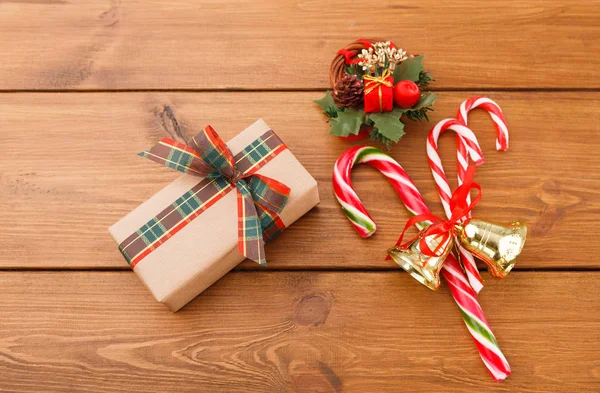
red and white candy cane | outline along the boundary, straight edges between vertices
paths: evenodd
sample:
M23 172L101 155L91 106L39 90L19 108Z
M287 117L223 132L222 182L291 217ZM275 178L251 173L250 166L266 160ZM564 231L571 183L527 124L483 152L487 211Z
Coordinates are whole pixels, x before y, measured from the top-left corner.
M496 142L496 149L499 151L503 151L508 150L509 144L509 137L506 122L502 110L498 104L489 98L478 96L465 100L460 106L456 116L456 119L465 125L468 124L467 119L470 111L477 108L482 108L488 112L495 125L497 133ZM462 157L466 158L466 149L461 149ZM462 141L459 141L460 145L463 145ZM466 172L466 166L464 166L465 170Z
M495 125L497 135L496 138L496 149L499 151L506 151L509 147L509 139L508 130L503 112L498 104L489 98L486 97L476 96L463 101L459 108L456 117L458 121L467 126L468 122L468 115L471 110L478 108L486 110L490 116ZM467 169L469 165L468 158L468 150L467 145L461 136L457 134L457 174L459 187L463 183ZM471 266L475 265L474 259L471 253L458 244L458 248L462 258L465 263ZM477 293L481 290L482 286L478 286L477 282L472 282ZM470 196L467 196L467 203L470 203ZM465 219L471 217L470 211Z
M335 164L333 178L334 192L348 218L362 237L368 237L375 232L376 226L352 187L351 172L355 164L366 163L380 170L394 186L406 207L412 215L431 214L431 212L411 179L399 164L389 156L378 149L373 147L363 146L349 149L339 157ZM483 311L476 298L476 294L465 277L460 265L453 255L449 255L443 265L442 275L449 284L452 295L460 309L462 317L475 342L476 346L485 365L497 382L506 378L510 373L510 367L501 351L484 315ZM424 222L417 224L418 229L423 229L428 223Z
M460 106L456 116L457 120L466 126L468 125L468 115L471 110L478 108L486 110L495 124L497 134L496 139L496 150L501 151L506 151L509 147L509 139L508 130L502 110L498 104L489 98L485 97L477 96L465 100ZM457 164L458 184L462 185L468 166L468 155L467 146L459 135L457 135Z
M441 134L449 129L456 132L458 137L463 145L467 155L466 162L468 163L469 156L476 164L484 163L483 154L479 146L477 139L472 131L463 123L455 119L444 119L437 123L430 131L427 141L427 152L430 165L435 182L437 186L444 210L449 218L452 214L450 206L450 201L452 194L450 187L441 162L438 149L438 140ZM468 280L475 292L478 293L483 287L483 281L480 275L475 261L471 253L459 245L459 249Z

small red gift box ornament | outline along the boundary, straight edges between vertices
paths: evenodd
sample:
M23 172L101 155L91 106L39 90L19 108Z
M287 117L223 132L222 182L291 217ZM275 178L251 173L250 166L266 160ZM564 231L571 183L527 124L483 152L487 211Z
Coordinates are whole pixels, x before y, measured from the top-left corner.
M380 112L384 112L393 110L393 93L394 79L389 69L386 69L381 76L376 76L366 75L363 77L364 85L364 111L367 113Z

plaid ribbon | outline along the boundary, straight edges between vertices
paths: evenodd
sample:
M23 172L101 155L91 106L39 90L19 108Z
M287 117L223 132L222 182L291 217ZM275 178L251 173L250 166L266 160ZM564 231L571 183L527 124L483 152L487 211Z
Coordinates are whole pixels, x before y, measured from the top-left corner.
M279 216L287 201L290 191L289 187L273 179L256 173L263 166L287 147L272 130L267 131L234 157L225 143L212 127L208 126L188 141L187 145L165 138L149 150L138 154L165 166L187 174L203 177L201 181L121 243L118 248L132 268L146 256L166 241L190 222L232 190L237 190L238 229L238 250L244 256L262 265L266 265L264 243L278 235L285 227Z

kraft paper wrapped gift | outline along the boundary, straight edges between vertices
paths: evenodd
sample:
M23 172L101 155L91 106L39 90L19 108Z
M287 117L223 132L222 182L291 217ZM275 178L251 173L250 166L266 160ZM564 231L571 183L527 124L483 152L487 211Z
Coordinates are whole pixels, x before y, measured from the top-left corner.
M188 174L206 163L197 162L192 157L188 170L182 170L176 162L182 162L180 157L173 153L178 147L183 150L190 147L170 141L174 145L162 146L160 143L150 150L140 154L172 168L187 172L154 195L111 227L109 231L135 272L157 300L173 311L178 310L245 259L239 248L238 207L243 202L232 178L219 185L223 178L213 179L208 174L206 178ZM273 144L268 159L261 163L255 177L265 180L273 179L276 191L281 184L289 187L289 195L278 220L267 217L268 229L262 226L267 239L280 232L283 223L286 228L319 203L317 183L261 118L226 144L238 163L243 152L256 151L251 146ZM220 191L219 197L207 202L198 209L198 204L191 206L193 211L186 210L189 206L179 203L187 200L190 193L197 189L203 180L206 185L211 179ZM154 153L161 156L161 149L169 148L169 154L158 160ZM132 244L136 249L128 254L127 246ZM187 144L194 148L195 137ZM139 239L141 233L144 237L143 242ZM180 206L176 210L170 205ZM265 218L264 211L259 217Z

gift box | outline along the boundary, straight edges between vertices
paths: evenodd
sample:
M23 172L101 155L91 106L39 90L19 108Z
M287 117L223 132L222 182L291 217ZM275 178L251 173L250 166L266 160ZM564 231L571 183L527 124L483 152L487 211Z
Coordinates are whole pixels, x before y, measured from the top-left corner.
M265 260L263 242L273 238L319 203L317 183L274 132L260 119L225 144L209 126L185 145L166 139L140 155L185 173L109 228L109 232L119 245L119 249L132 268L156 299L173 311L177 311L241 262L247 257L263 264Z
M369 76L369 75L364 76L364 111L367 113L384 112L393 110L393 92L394 78L388 73L380 77Z

